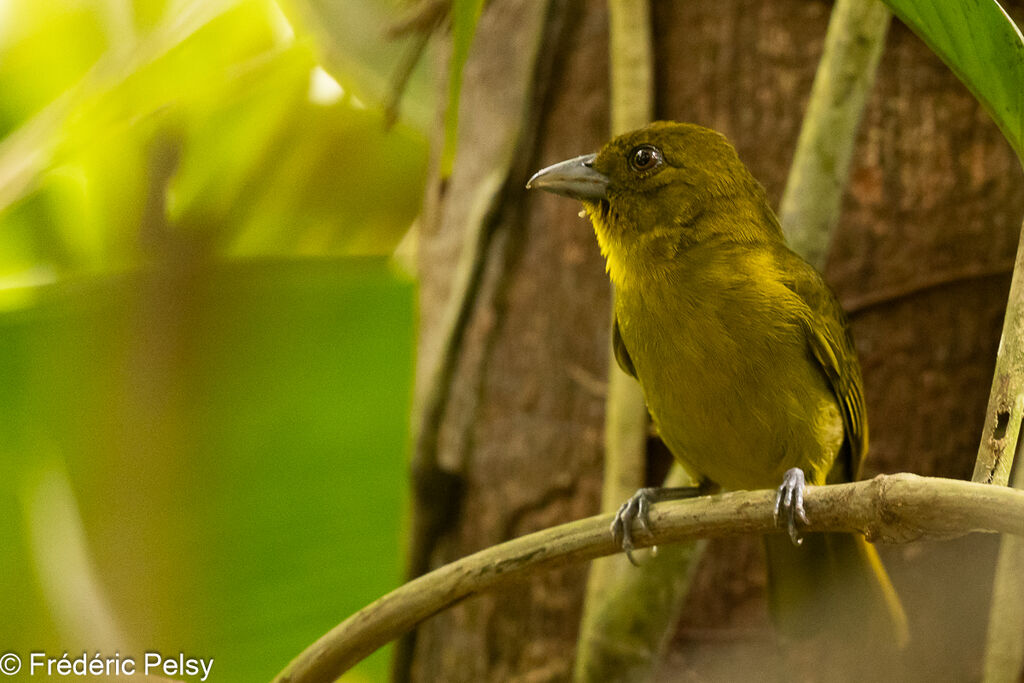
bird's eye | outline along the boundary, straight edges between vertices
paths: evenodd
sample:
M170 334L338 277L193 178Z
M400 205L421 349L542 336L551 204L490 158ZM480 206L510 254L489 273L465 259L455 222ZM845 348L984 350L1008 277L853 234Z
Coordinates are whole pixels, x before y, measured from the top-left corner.
M662 155L659 149L651 145L642 145L632 150L629 156L629 164L634 171L641 172L650 171L662 163Z

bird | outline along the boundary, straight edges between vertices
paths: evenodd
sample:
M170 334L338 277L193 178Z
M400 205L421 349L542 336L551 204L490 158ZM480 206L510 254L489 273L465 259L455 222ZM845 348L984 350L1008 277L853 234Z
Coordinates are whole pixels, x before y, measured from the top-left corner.
M905 611L873 545L859 534L801 533L808 521L802 498L806 486L852 481L859 477L869 441L861 369L843 307L817 270L789 248L766 193L723 134L697 124L659 121L613 138L597 152L551 165L532 175L526 186L579 200L593 227L615 295L611 346L620 369L638 380L654 427L668 448L697 484L690 488L642 488L617 512L611 531L632 561L634 524L646 528L652 503L726 490L777 488L774 515L790 534L765 534L768 606L783 632L799 638L830 630L846 638L851 631L871 630L873 642L906 644L908 633Z

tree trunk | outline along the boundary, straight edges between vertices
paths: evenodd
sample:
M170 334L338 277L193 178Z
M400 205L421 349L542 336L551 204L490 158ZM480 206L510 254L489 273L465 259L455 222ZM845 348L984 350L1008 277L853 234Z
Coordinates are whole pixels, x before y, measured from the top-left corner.
M421 315L420 400L434 389L438 407L417 453L462 479L464 494L456 515L428 549L431 567L516 536L599 511L604 396L609 345L609 287L591 229L572 201L522 189L527 177L543 165L595 150L608 138L607 18L604 3L579 0L491 0L483 13L464 76L458 153L452 178L433 178L420 235ZM866 473L902 471L969 479L981 428L1024 204L1021 168L998 130L952 73L904 25L894 21L855 151L850 183L826 274L850 314L863 367L872 439ZM653 0L657 116L706 125L726 133L777 206L821 50L831 4L801 0ZM415 681L564 680L570 678L587 567L576 566L473 600L435 617L420 628L412 670ZM914 678L978 678L988 603L994 537L881 549L908 610L913 640L906 664ZM665 680L729 679L775 655L762 590L764 582L760 540L754 538L712 542L696 579L663 674ZM464 248L482 266L471 275L457 265ZM441 360L448 342L455 343L448 371ZM469 293L463 316L452 301ZM1020 20L1020 3L1008 9Z

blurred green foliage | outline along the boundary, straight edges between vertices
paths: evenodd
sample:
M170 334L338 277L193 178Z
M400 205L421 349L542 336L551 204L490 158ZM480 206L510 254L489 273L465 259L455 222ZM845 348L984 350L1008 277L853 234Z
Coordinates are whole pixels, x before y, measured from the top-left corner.
M445 113L445 138L441 161L441 172L445 177L450 176L454 162L457 134L459 106L463 71L485 0L453 0L451 10L452 34L452 51L449 76L448 95Z
M0 563L6 579L0 587L0 651L131 654L140 660L147 649L216 658L212 680L267 680L301 649L344 617L401 582L408 414L413 363L414 284L391 264L390 256L419 211L427 158L424 124L431 86L421 68L410 84L398 124L387 130L380 100L397 45L338 56L339 28L303 10L316 3L277 3L266 0L0 0ZM390 0L345 0L344 31L378 43L396 8ZM352 678L382 679L385 661L377 656L351 674Z
M428 3L405 0L282 0L280 6L292 22L313 37L322 66L350 93L365 102L384 102L392 93L397 66L416 44L415 34L420 31L432 32L430 19L423 25L424 18L443 19L446 12L443 1L427 8ZM410 124L423 131L434 123L438 85L431 76L431 59L421 58L415 64L402 92L401 113ZM393 33L403 33L402 39L393 38ZM385 27L384 34L389 39L382 39L381 26ZM410 30L396 30L403 26Z

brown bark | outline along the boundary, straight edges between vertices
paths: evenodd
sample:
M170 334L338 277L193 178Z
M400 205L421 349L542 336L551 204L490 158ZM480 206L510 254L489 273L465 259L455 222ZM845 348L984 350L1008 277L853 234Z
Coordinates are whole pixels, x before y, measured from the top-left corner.
M509 170L490 217L483 273L458 350L435 442L440 466L463 477L466 494L458 517L431 551L430 564L436 566L517 535L598 512L604 379L608 348L608 286L590 229L571 201L522 190L527 175L542 165L597 149L608 136L607 25L603 2L551 0L530 87L522 101L524 129L515 139ZM981 427L1024 203L1021 169L999 131L953 74L897 20L892 27L854 156L850 185L826 274L850 312L864 373L872 441L865 473L905 471L969 478ZM830 3L801 0L654 0L657 117L697 122L725 132L777 204L785 179L828 22ZM422 626L414 660L414 679L423 681L566 680L570 675L586 568L577 566L463 604ZM459 157L449 182L435 181L421 236L421 342L426 358L436 353L437 334L464 230L465 206L480 175L468 160L492 154L497 133L486 128L494 109L516 110L503 75L521 60L532 0L491 0L483 14L465 76ZM906 666L915 678L978 678L989 588L978 580L994 564L994 539L969 539L882 549L916 632ZM712 680L735 677L753 662L778 662L768 632L759 539L713 541L701 568L662 677L666 680ZM1007 9L1020 22L1020 2Z
M529 170L549 159L558 159L599 146L607 134L606 33L604 12L583 12L583 3L554 2L547 18L544 43L536 70L537 87L520 106L534 111L526 141L536 134L537 141L519 145L503 203L489 222L494 236L485 255L486 266L451 385L451 393L439 435L439 462L464 476L466 495L458 525L441 539L432 557L435 566L517 535L595 513L600 490L604 376L607 368L609 289L590 230L571 203L524 192ZM463 605L439 616L420 629L413 671L415 680L476 681L525 677L531 680L563 680L569 676L586 567L574 567ZM535 0L497 0L489 4L481 20L463 84L463 97L487 103L506 87L501 60L521 60L519 21ZM451 261L431 257L430 242L459 242L464 226L444 218L463 198L456 193L461 171L457 158L455 172L433 218L425 220L422 270L424 335L431 335L429 322L445 304L435 294L450 277ZM497 60L488 68L476 68L475 59ZM464 108L459 127L465 125L474 112ZM460 145L459 156L474 155Z

